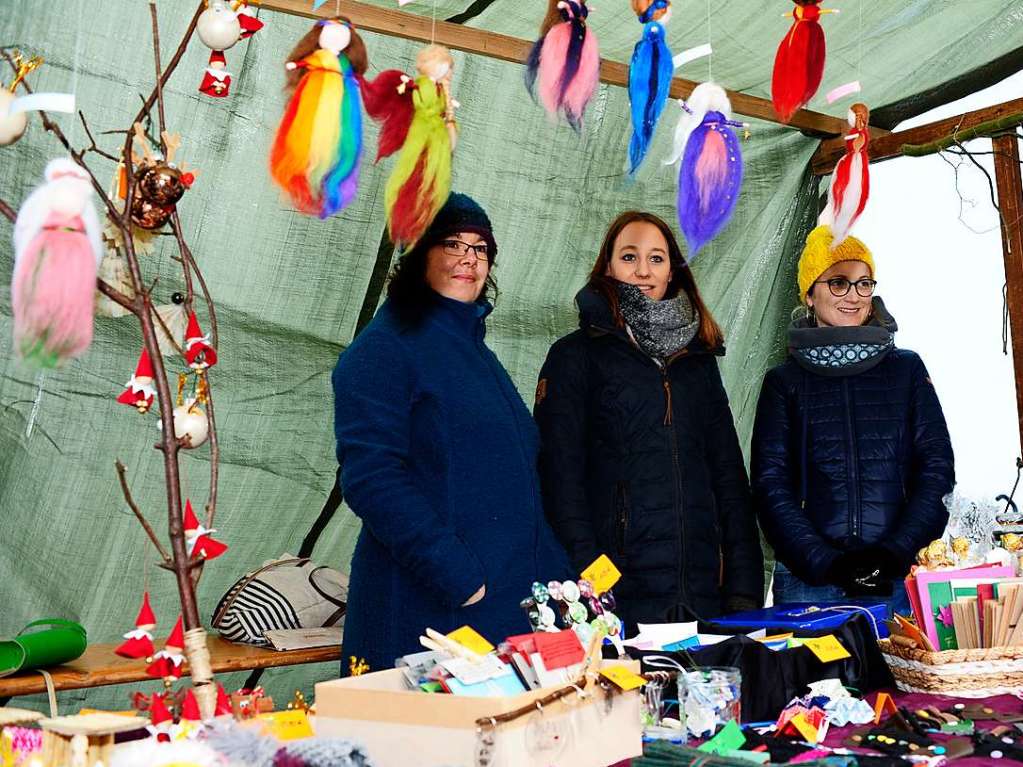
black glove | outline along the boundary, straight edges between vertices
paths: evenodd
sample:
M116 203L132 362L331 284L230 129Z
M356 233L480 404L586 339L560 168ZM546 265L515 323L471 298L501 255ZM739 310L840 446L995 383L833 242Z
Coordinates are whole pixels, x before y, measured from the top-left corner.
M872 567L880 569L882 577L887 580L904 579L909 571L910 565L884 546L874 544L863 549L862 553Z
M837 557L829 568L825 578L826 582L842 589L847 596L890 596L892 592L892 583L883 576L881 565L875 552L868 548L854 551L844 552Z
M739 595L731 595L726 598L725 603L725 608L728 613L743 612L759 609L763 606L761 600L757 600L751 597Z

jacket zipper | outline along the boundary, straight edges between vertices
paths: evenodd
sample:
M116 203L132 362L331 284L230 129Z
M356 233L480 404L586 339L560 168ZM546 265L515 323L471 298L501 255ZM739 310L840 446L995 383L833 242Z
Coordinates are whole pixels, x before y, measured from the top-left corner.
M851 535L854 539L859 538L861 525L861 513L858 483L858 458L854 428L851 397L847 378L842 379L846 414L849 464L847 475L849 479L849 494Z
M628 521L628 507L624 482L618 481L616 489L616 501L618 517L618 551L624 554L627 535Z
M681 600L685 606L689 608L686 585L685 570L687 560L686 551L685 507L683 493L677 436L672 419L672 398L670 381L668 375L668 365L673 359L669 359L661 368L662 376L662 384L665 392L666 410L664 425L670 427L673 475L675 483L676 496L678 500L678 511L680 523L680 541L681 561L678 584Z

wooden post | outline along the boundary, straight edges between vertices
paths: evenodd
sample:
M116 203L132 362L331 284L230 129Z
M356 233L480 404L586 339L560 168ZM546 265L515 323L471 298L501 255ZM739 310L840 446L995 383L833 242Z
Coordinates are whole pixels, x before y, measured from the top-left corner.
M1017 408L1022 452L1023 448L1023 183L1020 163L1019 138L1013 133L992 138L995 172L1000 212L1007 300L1011 326L1012 351L1015 376Z

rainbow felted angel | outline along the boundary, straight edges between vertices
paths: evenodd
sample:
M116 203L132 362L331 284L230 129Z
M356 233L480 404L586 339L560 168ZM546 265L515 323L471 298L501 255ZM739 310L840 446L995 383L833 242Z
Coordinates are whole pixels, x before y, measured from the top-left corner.
M713 83L702 83L695 88L687 102L680 101L683 112L676 130L674 152L667 164L680 162L677 207L680 227L687 240L690 260L711 239L719 233L733 213L739 194L743 176L743 162L738 139L731 127L746 127L743 123L731 120L731 106L725 90Z
M847 118L852 130L845 136L846 152L839 160L832 175L827 204L817 223L830 225L834 236L831 247L835 249L846 239L851 229L863 211L868 200L870 183L869 150L870 131L869 124L869 109L865 104L857 103L850 107Z
M362 125L360 79L368 66L365 45L349 21L339 17L320 21L297 43L286 65L288 71L286 88L293 92L278 129L271 152L270 165L272 177L299 211L325 219L350 204L356 193L362 142Z
M532 96L536 98L536 83L539 78L539 98L550 116L555 120L560 113L577 132L581 129L583 112L591 99L599 81L600 58L596 36L587 25L588 9L584 0L549 0L547 14L541 26L539 38L532 47L526 63L526 86Z
M385 206L389 237L396 246L408 250L420 239L450 194L452 153L457 140L457 127L453 111L458 105L450 96L450 85L454 63L448 48L433 44L420 51L416 60L417 77L413 80L398 70L385 70L372 81L362 81L367 114L382 123L379 139L378 160L400 150L397 160L385 187Z
M643 36L635 46L629 68L628 90L630 101L633 132L629 148L629 175L634 174L644 159L658 121L667 101L674 68L672 53L667 44L664 26L671 17L670 0L632 0L632 7L639 21L644 25Z

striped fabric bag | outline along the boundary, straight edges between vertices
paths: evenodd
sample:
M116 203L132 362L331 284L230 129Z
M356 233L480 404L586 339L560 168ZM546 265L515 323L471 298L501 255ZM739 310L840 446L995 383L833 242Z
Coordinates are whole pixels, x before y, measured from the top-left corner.
M264 635L266 630L312 628L343 625L348 591L348 577L338 570L316 565L309 559L286 554L239 579L221 599L212 618L212 624L226 640L261 645L269 644Z

